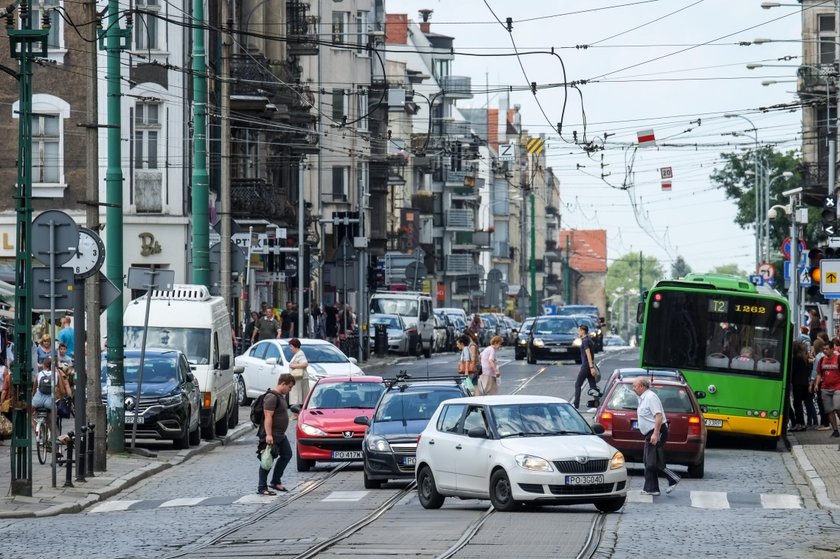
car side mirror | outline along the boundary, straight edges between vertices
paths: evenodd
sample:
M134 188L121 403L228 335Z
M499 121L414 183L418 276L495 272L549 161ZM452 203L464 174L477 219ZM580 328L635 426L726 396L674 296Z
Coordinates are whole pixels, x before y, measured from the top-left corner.
M370 419L366 416L358 416L354 418L354 423L357 424L369 426L370 424Z
M636 322L640 324L644 323L644 311L645 307L644 302L639 302L637 305Z
M229 354L222 354L220 357L218 366L217 368L226 370L230 368L231 358Z
M596 423L592 425L592 429L595 434L599 435L604 433L605 431L605 427L599 423Z
M693 392L695 393L694 394L697 399L702 399L706 397L706 392L704 391L698 390Z
M353 357L349 357L348 359L350 363L354 364L354 365L358 363L358 361L357 359Z
M193 374L191 373L187 373L186 376L186 380L189 382L195 382L195 378Z
M266 359L265 363L270 366L274 366L278 363L278 359L276 357L273 357Z
M469 429L467 433L469 438L487 438L487 434L485 429L481 427L476 427Z

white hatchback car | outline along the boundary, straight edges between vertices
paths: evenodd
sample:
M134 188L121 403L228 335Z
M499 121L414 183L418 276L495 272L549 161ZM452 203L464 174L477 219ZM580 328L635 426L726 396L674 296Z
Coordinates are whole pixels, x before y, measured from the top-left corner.
M453 399L441 403L419 439L416 454L416 475L419 499L424 509L440 508L447 496L490 500L496 510L515 511L525 502L538 505L565 504L593 504L601 512L615 512L625 504L627 489L627 472L623 455L596 435L604 429L597 424L593 427L565 400L552 397L519 395L503 396L496 395Z
M257 342L242 355L236 357L234 370L237 377L237 392L240 405L247 405L250 401L276 385L280 374L289 372L288 364L293 355L288 343L289 339L271 339ZM349 376L365 374L358 366L355 358L348 358L333 344L324 340L300 338L301 348L309 364L307 369L310 385L314 385L320 378L332 376ZM303 401L307 394L293 394L290 398L292 402Z

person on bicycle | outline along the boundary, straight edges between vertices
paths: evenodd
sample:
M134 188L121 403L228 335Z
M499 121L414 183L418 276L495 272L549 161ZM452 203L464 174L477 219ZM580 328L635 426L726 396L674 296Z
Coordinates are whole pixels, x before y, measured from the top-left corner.
M46 357L41 364L41 368L36 375L33 384L33 397L31 401L33 412L33 418L39 408L49 409L50 414L55 407L54 396L72 396L71 388L65 376L58 370L52 372L52 361L51 357ZM49 413L46 420L50 421Z

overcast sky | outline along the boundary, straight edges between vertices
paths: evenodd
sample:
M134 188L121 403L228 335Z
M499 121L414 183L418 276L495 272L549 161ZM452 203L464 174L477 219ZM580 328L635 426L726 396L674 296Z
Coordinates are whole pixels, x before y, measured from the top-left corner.
M586 139L602 144L607 133L605 148L589 155L571 142L573 130L581 140L584 132L580 94L569 88L565 117L562 113L564 87L539 90L536 96L546 114L545 118L531 92L511 92L511 104L522 104L523 125L531 134L549 133L548 164L561 179L562 228L605 228L608 232L608 257L610 262L632 250L658 257L668 272L673 256L681 254L695 271L706 271L718 264L737 263L744 271L754 271L755 235L734 225L735 205L710 184L709 175L720 163L719 154L754 145L753 131L736 137L725 133L744 132L753 127L743 118L723 118L724 113L740 113L754 122L760 143L774 143L781 151L798 150L801 112L762 112L760 108L795 101L795 69L801 55L801 13L797 7L760 8L760 0L566 0L486 0L500 20L513 17L512 35L497 22L483 0L385 0L388 13L404 13L419 22L418 9L433 9L431 31L455 37L455 52L497 53L512 52L511 35L519 52L549 51L553 46L565 65L567 82L588 80L580 86L586 122ZM478 107L498 106L500 93L484 94L485 82L491 90L535 82L540 85L564 82L561 61L547 54L520 56L527 81L516 57L456 56L452 74L471 76L475 97L458 105ZM652 128L659 144L683 144L678 147L634 148L638 131ZM673 168L672 192L661 191L660 168ZM759 37L793 41L741 46ZM749 63L777 64L785 67L747 70ZM550 127L563 119L563 142ZM762 80L789 81L762 87ZM633 173L628 176L625 169L632 162Z

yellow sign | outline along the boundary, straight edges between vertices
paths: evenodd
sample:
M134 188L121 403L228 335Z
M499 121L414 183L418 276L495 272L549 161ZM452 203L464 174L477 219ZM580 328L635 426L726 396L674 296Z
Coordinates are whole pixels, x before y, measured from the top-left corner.
M825 282L830 284L834 284L838 282L838 277L836 273L834 272L830 272L826 274Z
M526 145L527 152L530 154L539 154L543 152L544 146L544 138L534 137L529 139Z

